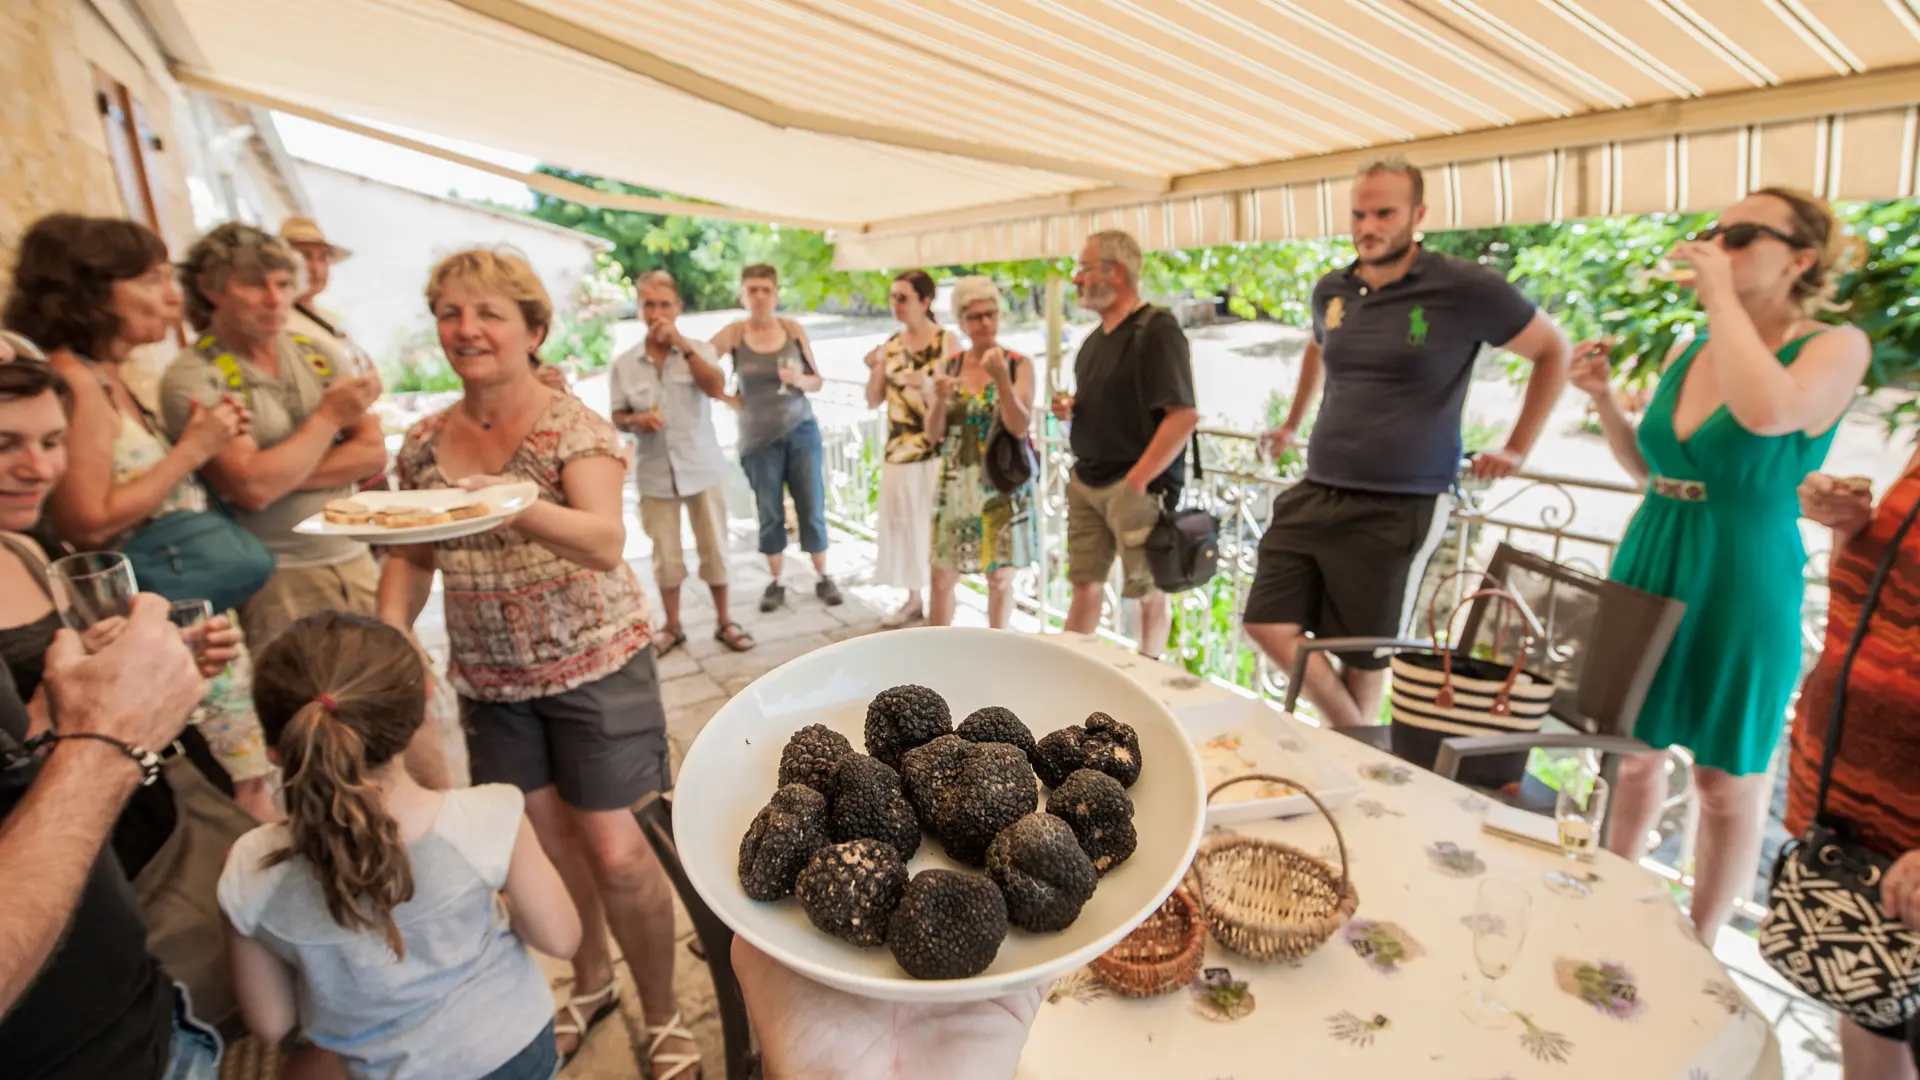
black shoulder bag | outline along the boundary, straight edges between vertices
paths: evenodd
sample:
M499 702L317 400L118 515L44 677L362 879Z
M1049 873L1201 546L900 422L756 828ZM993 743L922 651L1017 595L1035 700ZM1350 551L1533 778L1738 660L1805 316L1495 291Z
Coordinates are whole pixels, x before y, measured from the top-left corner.
M1907 927L1884 914L1880 884L1893 860L1859 845L1852 823L1827 815L1826 803L1841 738L1848 678L1887 577L1920 508L1918 501L1894 533L1865 592L1858 621L1836 675L1813 818L1804 834L1785 843L1772 869L1768 911L1757 936L1762 959L1802 991L1867 1028L1887 1028L1903 1023L1920 1011L1920 928Z
M1003 425L996 401L983 449L983 474L991 486L1001 494L1012 494L1032 481L1037 471L1036 453L1029 435L1017 436ZM1009 384L1016 380L1018 359L1015 353L1007 352Z
M1147 562L1157 588L1166 593L1178 593L1205 585L1218 573L1220 519L1198 506L1184 509L1168 505L1162 491L1159 518L1144 544ZM1157 313L1151 308L1135 318L1127 348L1129 355L1138 344L1142 328ZM1189 443L1194 481L1199 481L1204 474L1197 431Z

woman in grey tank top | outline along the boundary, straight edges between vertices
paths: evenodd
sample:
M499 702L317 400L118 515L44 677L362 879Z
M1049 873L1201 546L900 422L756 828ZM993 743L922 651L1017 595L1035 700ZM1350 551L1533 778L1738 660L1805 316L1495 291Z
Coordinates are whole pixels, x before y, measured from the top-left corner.
M741 298L750 318L727 326L711 340L717 353L732 354L740 404L739 447L741 464L756 498L760 552L767 557L772 580L760 601L760 611L769 613L785 601L785 588L781 578L787 541L783 495L790 492L798 513L801 548L810 555L818 576L814 593L829 606L841 604L844 598L827 572L823 440L806 395L822 385L804 330L793 320L775 316L778 293L777 271L767 264L755 264L742 271Z

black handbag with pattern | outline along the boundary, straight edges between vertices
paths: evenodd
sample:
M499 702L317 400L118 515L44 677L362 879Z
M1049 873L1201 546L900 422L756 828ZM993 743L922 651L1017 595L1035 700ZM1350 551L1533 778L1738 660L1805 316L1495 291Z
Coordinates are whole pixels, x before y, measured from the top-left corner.
M1824 746L1820 780L1812 821L1804 834L1785 843L1772 870L1767 914L1759 931L1759 951L1767 963L1806 994L1830 1006L1865 1028L1889 1028L1920 1014L1920 928L1910 928L1884 913L1880 884L1894 860L1858 844L1853 824L1826 813L1826 802L1842 731L1847 682L1854 659L1862 644L1884 583L1920 508L1917 502L1893 535L1863 597L1859 619L1838 670Z

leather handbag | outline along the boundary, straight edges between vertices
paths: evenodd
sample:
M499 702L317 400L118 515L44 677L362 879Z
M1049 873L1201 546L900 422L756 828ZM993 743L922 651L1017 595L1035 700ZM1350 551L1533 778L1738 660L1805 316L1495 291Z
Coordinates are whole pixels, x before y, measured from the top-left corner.
M1016 436L1002 425L998 408L994 408L983 450L982 468L987 481L998 493L1011 495L1032 481L1037 472L1037 457L1030 436ZM1017 375L1018 356L1008 352L1009 382Z
M1201 508L1180 509L1167 506L1163 492L1159 517L1144 545L1145 555L1157 588L1166 593L1177 593L1206 585L1218 573L1220 520L1213 514ZM1194 478L1197 482L1203 474L1197 434L1190 443Z
M1794 986L1866 1028L1887 1028L1906 1022L1920 1012L1920 928L1908 927L1884 914L1880 885L1893 860L1858 843L1855 825L1826 812L1826 802L1842 734L1847 682L1885 582L1920 509L1918 502L1892 535L1863 597L1859 618L1836 676L1812 821L1804 833L1784 844L1772 869L1767 913L1757 935L1762 958Z
M209 511L178 511L152 519L132 532L120 545L120 552L128 559L139 587L172 600L207 598L216 614L233 609L260 591L275 570L274 556L260 541L221 512Z
M1436 651L1433 655L1395 654L1390 663L1392 681L1390 739L1394 755L1431 770L1442 742L1451 737L1537 732L1551 708L1556 692L1556 682L1544 675L1523 670L1532 642L1515 598L1503 588L1485 588L1463 595L1444 625L1450 629L1461 610L1477 601L1497 602L1505 616L1502 631L1518 631L1511 665L1475 656L1458 641L1443 640L1438 614L1441 589L1437 587L1429 611L1429 635ZM1528 755L1526 751L1467 759L1454 779L1469 786L1500 788L1522 780ZM1482 571L1470 570L1450 574L1444 581Z

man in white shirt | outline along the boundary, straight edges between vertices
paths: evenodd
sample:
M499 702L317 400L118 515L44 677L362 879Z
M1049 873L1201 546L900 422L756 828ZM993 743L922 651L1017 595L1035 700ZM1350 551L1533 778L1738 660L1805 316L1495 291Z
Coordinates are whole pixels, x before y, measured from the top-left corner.
M649 328L644 342L614 360L610 381L611 420L617 428L637 435L634 470L642 525L653 545L653 565L666 622L653 633L657 654L665 655L687 640L680 618L680 588L687 575L681 525L683 508L694 533L701 579L708 584L716 614L715 640L738 652L754 647L753 638L729 616L726 555L725 462L711 418L711 400L725 396L725 378L711 344L685 338L674 325L682 306L677 284L667 272L658 270L643 275L638 286L641 313Z

